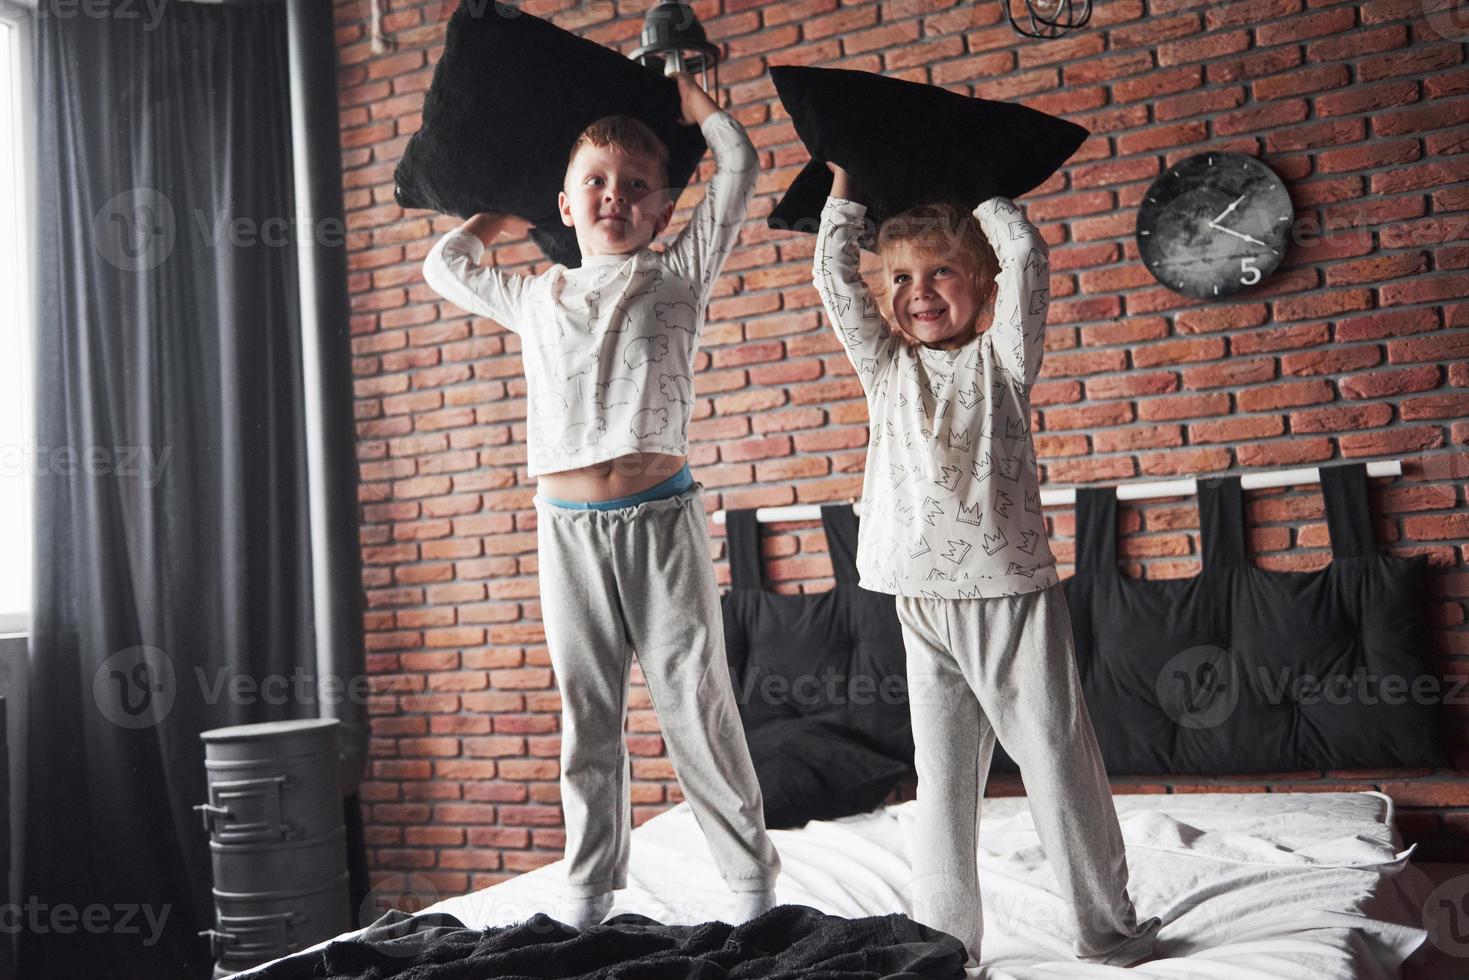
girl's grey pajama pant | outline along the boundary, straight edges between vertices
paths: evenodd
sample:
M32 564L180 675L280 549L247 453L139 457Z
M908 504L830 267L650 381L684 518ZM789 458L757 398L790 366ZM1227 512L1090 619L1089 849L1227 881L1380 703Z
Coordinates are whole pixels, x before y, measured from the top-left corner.
M977 838L981 801L997 737L1020 768L1039 840L1077 923L1076 956L1101 956L1158 927L1156 918L1140 925L1126 887L1130 873L1108 782L1075 667L1070 617L1060 582L1045 589L1014 596L959 600L897 596L896 605L905 643L918 782L914 847L914 919L956 936L977 960L983 932L977 861Z
M567 894L581 898L626 887L631 826L630 761L624 738L631 655L636 651L676 775L724 880L733 892L773 889L781 865L765 827L762 797L745 740L726 659L721 605L713 568L701 483L682 493L613 510L560 508L537 497L539 578L544 633L562 700L561 788L566 827Z

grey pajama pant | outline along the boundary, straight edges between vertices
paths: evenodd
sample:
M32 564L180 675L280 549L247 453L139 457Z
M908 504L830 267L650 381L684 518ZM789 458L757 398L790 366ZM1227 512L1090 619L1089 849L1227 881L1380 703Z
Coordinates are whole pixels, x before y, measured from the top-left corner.
M1061 583L1044 589L1015 596L953 600L897 596L896 607L904 635L918 779L914 853L913 918L958 937L977 960L984 927L978 882L977 841L981 801L997 737L1020 768L1040 842L1077 924L1076 957L1103 955L1158 927L1155 919L1140 925L1126 887L1130 873L1108 782L1075 667L1070 617Z
M539 578L544 631L562 702L561 788L566 827L567 894L579 898L626 887L631 827L630 761L624 737L631 656L636 651L676 775L721 874L732 892L773 889L781 865L765 827L762 797L746 743L726 659L722 611L712 561L701 483L681 493L612 510L564 509L537 497Z

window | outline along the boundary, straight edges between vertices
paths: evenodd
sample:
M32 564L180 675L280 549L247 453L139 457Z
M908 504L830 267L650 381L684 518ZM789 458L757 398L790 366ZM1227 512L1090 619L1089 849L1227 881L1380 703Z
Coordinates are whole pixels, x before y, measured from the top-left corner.
M30 80L28 14L16 7L0 1L0 633L28 632L31 595L32 482L37 475L31 378L33 318L31 268L33 215L31 209L29 152Z

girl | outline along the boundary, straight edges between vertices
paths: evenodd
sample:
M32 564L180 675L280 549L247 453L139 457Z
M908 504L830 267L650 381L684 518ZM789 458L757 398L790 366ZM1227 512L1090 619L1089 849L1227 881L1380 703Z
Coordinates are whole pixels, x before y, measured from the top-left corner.
M859 274L859 238L865 229L865 206L853 200L853 182L842 168L832 163L834 187L823 209L814 257L813 282L866 392L871 426L859 532L858 566L863 587L892 594L904 632L919 785L913 917L960 938L977 966L983 929L977 862L978 810L997 737L1021 767L1038 836L1075 918L1074 954L1084 961L1125 966L1148 957L1161 922L1156 916L1139 924L1127 887L1127 860L1109 786L1075 669L1069 613L1046 537L1030 430L1029 392L1040 370L1048 295L1048 247L1013 201L992 197L970 214L948 205L922 206L886 220L877 236L885 283L875 297Z

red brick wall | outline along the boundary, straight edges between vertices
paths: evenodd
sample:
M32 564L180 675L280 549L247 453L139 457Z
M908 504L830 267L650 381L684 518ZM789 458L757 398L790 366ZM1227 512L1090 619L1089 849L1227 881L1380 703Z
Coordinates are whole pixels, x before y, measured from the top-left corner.
M1403 478L1374 482L1379 531L1394 553L1432 557L1434 650L1447 675L1469 673L1463 443L1469 438L1469 255L1466 135L1469 83L1464 44L1436 33L1418 0L1097 3L1089 26L1062 40L1034 41L1013 34L1000 3L704 0L694 5L710 36L726 48L720 78L763 158L752 218L720 281L698 358L691 456L710 508L851 499L860 493L867 418L860 390L808 284L812 238L766 231L762 219L806 157L767 79L769 63L806 63L871 70L1025 104L1078 121L1093 133L1066 168L1021 201L1052 246L1052 299L1044 372L1033 393L1035 438L1044 481L1062 487L1386 457L1406 461ZM557 800L558 702L538 620L533 485L525 476L525 405L517 338L492 322L463 316L423 284L419 264L435 237L455 223L393 204L391 173L417 117L453 2L385 2L389 51L374 56L366 36L368 0L337 4L362 496L368 643L375 690L371 775L363 790L374 869L418 872L444 895L486 885L557 858L563 844ZM1150 182L1174 161L1209 147L1262 156L1289 184L1300 220L1298 244L1264 287L1219 303L1180 298L1152 280L1134 249L1135 209ZM1397 798L1405 832L1435 855L1466 857L1443 837L1469 828L1469 779L1430 770L1275 774L1205 780L1117 780L1130 792L1381 788ZM1250 494L1251 544L1262 567L1309 570L1329 560L1319 492L1309 489ZM1124 507L1122 551L1136 576L1187 576L1198 570L1197 515L1191 498ZM639 821L681 799L645 691L635 687L630 722ZM775 527L766 540L769 577L784 591L827 588L830 571L818 525ZM630 51L648 3L525 4L586 37ZM1072 513L1049 514L1057 558L1072 559ZM498 262L545 268L528 241L502 246ZM1458 708L1454 729L1469 746L1469 714ZM990 792L1020 791L997 776ZM685 194L677 224L699 193Z

